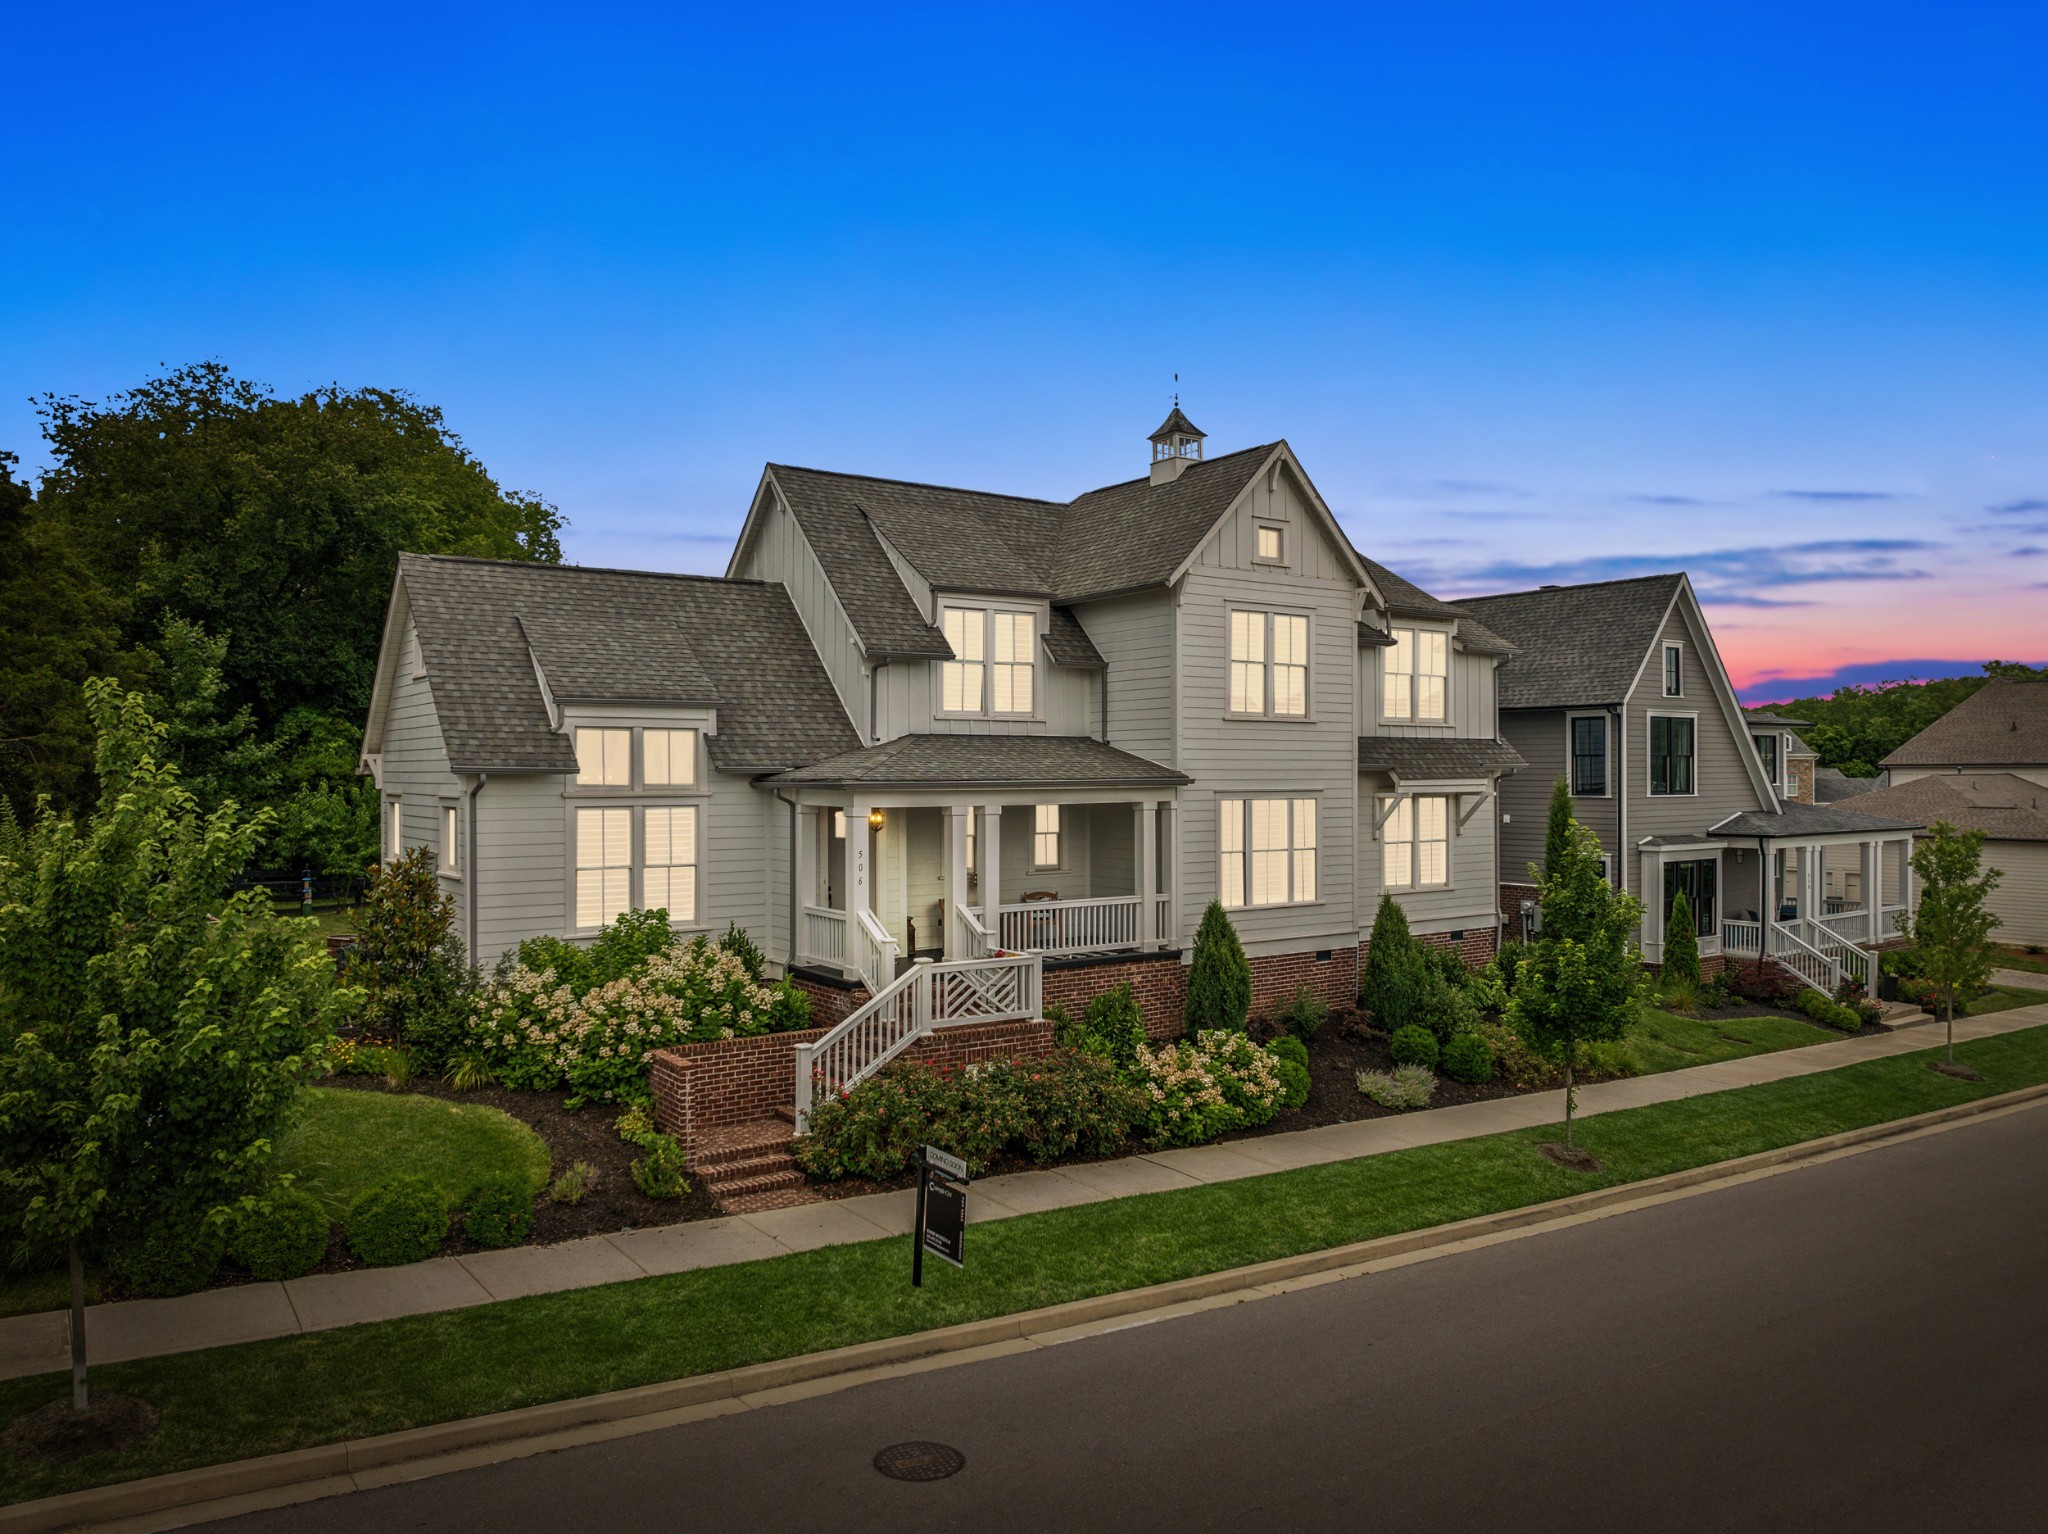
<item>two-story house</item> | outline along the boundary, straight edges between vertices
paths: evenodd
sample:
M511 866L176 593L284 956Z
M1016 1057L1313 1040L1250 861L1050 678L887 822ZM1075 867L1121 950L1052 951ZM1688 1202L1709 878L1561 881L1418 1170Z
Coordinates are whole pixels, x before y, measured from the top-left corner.
M1871 949L1893 937L1896 914L1910 902L1911 822L1811 802L1811 772L1802 778L1795 763L1804 752L1789 724L1742 712L1690 581L1677 573L1460 600L1460 604L1517 647L1499 675L1502 738L1528 762L1500 791L1501 901L1510 918L1532 919L1537 891L1529 870L1542 856L1548 798L1556 781L1568 782L1578 819L1601 837L1611 879L1646 903L1641 942L1647 960L1661 959L1665 923L1678 892L1687 894L1704 957L1770 955L1831 991L1846 977L1874 989Z
M1063 502L768 465L723 580L407 556L395 582L364 753L386 803L387 851L433 843L472 949L484 962L530 933L585 937L626 908L664 906L678 930L720 930L735 920L839 1015L913 959L1042 954L1046 998L1070 1003L1130 978L1156 1021L1178 1015L1188 951L1204 905L1222 900L1252 957L1258 1006L1277 1006L1304 984L1336 1003L1355 997L1360 947L1383 889L1397 894L1419 934L1483 958L1497 938L1495 796L1520 758L1497 737L1494 670L1512 651L1486 624L1360 557L1285 441L1205 458L1202 437L1177 407L1151 439L1146 474Z

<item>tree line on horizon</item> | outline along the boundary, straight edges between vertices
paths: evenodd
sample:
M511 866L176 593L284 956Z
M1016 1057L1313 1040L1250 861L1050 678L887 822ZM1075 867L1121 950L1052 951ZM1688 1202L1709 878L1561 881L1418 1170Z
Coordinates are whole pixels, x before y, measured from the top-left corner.
M1815 752L1820 766L1835 768L1850 777L1876 777L1883 759L1995 678L2048 679L2048 667L1994 660L1983 663L1982 675L1932 679L1908 679L1842 686L1825 696L1797 698L1752 709L1808 722L1798 733Z
M101 402L45 393L36 402L52 466L33 484L17 476L18 455L0 450L0 813L25 823L45 796L60 810L83 811L97 795L85 682L102 675L142 693L165 730L164 749L202 805L273 809L277 821L256 859L268 868L356 874L377 854L374 788L356 773L386 605L401 550L560 562L561 513L539 495L503 489L432 407L399 390L331 385L284 397L212 360L163 373Z

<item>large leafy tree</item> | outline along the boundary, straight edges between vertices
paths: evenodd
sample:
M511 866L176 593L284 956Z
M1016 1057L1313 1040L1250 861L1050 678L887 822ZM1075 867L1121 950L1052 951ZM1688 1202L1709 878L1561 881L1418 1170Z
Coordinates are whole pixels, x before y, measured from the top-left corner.
M6 821L0 833L0 1216L23 1261L67 1255L72 1275L73 1403L86 1410L83 1256L154 1230L189 1231L200 1221L220 1221L259 1189L279 1127L299 1087L315 1070L338 1000L325 959L259 892L228 893L263 830L264 815L245 816L231 805L206 814L164 758L165 729L150 718L142 697L102 678L87 685L101 794L96 811L83 821L45 806L26 830Z
M2001 881L2002 871L1981 866L1986 834L1983 830L1964 831L1939 820L1916 844L1910 861L1920 886L1914 912L1899 914L1899 928L1915 942L1922 981L1941 1008L1947 1029L1946 1060L1953 1065L1953 1021L1956 1008L1980 992L1988 982L1999 956L1990 939L2003 920L1989 908L1989 897Z
M107 591L118 597L123 635L130 646L155 641L167 616L187 617L230 645L224 671L228 704L249 706L266 732L300 706L354 720L366 710L384 606L400 550L559 560L559 514L536 496L504 491L446 426L438 410L396 390L328 386L285 399L211 361L172 372L103 402L45 395L41 415L55 462L37 490L45 512Z
M1772 712L1813 722L1801 735L1813 748L1821 766L1836 767L1850 776L1874 776L1882 759L1996 677L2032 678L2048 675L2042 666L1994 660L1984 663L1983 676L1901 681L1840 687L1826 697L1800 698L1769 706Z
M1562 1064L1566 1083L1565 1146L1571 1147L1575 1104L1575 1071L1583 1044L1620 1038L1638 1017L1645 980L1634 937L1643 914L1642 902L1610 884L1600 871L1601 847L1594 833L1575 822L1541 877L1542 922L1539 936L1518 971L1507 1017L1533 1050Z

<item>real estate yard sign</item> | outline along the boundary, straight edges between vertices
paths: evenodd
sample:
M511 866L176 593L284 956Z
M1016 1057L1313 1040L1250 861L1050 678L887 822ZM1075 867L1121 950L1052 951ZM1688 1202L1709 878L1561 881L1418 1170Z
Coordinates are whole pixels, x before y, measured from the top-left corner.
M920 1157L916 1223L913 1250L913 1286L921 1286L923 1258L925 1251L958 1267L964 1267L964 1236L968 1171L964 1159L926 1144Z

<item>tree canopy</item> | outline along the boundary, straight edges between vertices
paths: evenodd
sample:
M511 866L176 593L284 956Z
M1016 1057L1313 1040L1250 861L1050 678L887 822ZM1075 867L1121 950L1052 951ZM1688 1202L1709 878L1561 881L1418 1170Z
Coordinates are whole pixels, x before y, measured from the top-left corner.
M1833 767L1853 777L1875 776L1881 760L1996 677L2048 677L2048 667L1993 660L1985 663L1983 676L1899 681L1840 687L1827 697L1805 697L1768 705L1768 712L1812 722L1800 735L1814 749L1820 766Z

